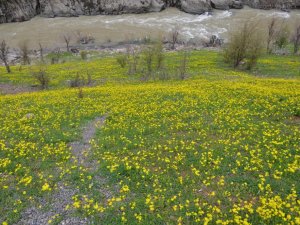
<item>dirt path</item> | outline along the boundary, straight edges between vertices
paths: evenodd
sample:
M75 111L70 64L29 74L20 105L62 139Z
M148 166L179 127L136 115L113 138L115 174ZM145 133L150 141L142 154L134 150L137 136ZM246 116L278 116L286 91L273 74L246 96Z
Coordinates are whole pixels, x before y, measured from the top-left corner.
M32 207L26 210L23 214L21 219L18 224L21 225L44 225L49 224L49 221L52 221L58 218L60 220L59 224L64 225L79 225L88 224L87 218L80 218L73 216L74 212L65 208L73 203L72 197L80 192L79 190L72 187L66 185L61 182L57 185L58 188L50 197L41 199L39 203L42 207ZM97 118L90 122L83 128L82 137L81 141L71 142L69 145L71 149L73 156L71 160L74 163L89 169L93 170L97 167L96 162L91 161L88 157L92 147L90 143L95 136L97 130L104 126L106 116L97 117Z
M91 149L91 145L90 142L94 137L98 128L99 130L104 124L106 117L107 116L102 116L104 117L99 117L87 124L84 128L82 134L82 140L80 141L72 142L68 145L72 148L73 158L74 162L76 162L80 165L93 170L95 162L92 161L87 158L89 153Z

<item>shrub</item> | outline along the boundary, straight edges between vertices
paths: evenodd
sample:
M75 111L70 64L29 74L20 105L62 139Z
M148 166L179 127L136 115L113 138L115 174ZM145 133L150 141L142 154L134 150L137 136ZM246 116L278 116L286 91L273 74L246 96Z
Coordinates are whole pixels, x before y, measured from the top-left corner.
M124 54L121 54L117 56L116 59L117 63L122 67L120 68L125 68L128 62L128 56Z
M42 90L43 89L47 89L49 85L50 81L50 78L46 71L47 70L43 68L39 68L39 70L35 72L32 72L32 74L35 79L39 84Z
M159 70L163 69L164 65L165 56L163 50L163 44L162 40L158 40L155 44L154 49L155 47L155 53L154 51L156 62L156 69Z
M178 28L174 28L171 32L170 34L170 38L171 48L172 49L174 50L176 46L177 43L178 45L179 39L179 33Z
M138 68L138 64L140 57L140 53L137 48L135 48L128 46L126 52L127 50L127 56L128 70L128 74L131 75L137 73Z
M78 98L82 99L84 96L82 87L79 87L78 90Z
M242 28L232 33L227 44L224 49L224 61L229 64L236 68L245 60L247 61L246 69L250 69L256 64L257 60L261 54L262 46L263 42L260 35L255 27L255 24L245 23Z
M290 32L289 31L287 26L285 22L282 22L281 26L278 31L275 38L275 44L274 42L275 46L276 46L280 49L282 49L288 45L289 41Z
M300 43L300 24L295 28L295 32L292 38L293 45L294 47L294 54L295 54L299 51Z
M88 55L87 51L80 51L80 55L82 60L86 60Z
M91 72L88 70L87 71L87 83L85 84L90 85L92 85L93 81Z
M147 76L144 78L149 79L151 77L153 70L153 65L155 53L155 48L153 46L150 46L146 47L143 51L143 60L145 64L146 68L146 72L145 76Z
M59 48L56 50L50 54L49 54L51 62L51 64L54 64L59 63L61 57L61 53Z
M71 88L80 87L85 85L85 82L84 77L79 75L79 73L77 73L75 77L75 78L70 81L70 86Z

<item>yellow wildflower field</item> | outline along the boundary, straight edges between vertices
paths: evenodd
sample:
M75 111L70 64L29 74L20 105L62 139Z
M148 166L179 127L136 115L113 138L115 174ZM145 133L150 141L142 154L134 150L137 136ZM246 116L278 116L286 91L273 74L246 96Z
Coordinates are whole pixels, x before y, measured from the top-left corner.
M200 76L182 81L160 81L118 84L83 88L84 98L78 98L76 89L53 90L33 93L0 96L0 222L4 224L16 224L23 216L27 208L34 207L47 211L51 205L47 205L47 201L58 191L61 184L73 190L70 202L64 207L66 212L70 211L74 217L85 218L92 224L300 224L300 79L259 78L245 73L217 68L212 68L218 76L216 79L204 73ZM91 149L82 154L89 165L79 163L80 159L76 158L70 144L81 140L84 126L96 118L102 118L103 124L96 128L96 133L81 150ZM64 214L56 213L48 222L52 224L58 224L64 220Z

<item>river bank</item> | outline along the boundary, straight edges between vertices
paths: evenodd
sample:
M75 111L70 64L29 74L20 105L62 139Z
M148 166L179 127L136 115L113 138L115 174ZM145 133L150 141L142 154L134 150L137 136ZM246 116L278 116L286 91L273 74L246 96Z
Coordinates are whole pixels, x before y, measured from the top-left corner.
M77 34L80 33L92 36L95 40L95 44L102 45L108 42L117 43L129 40L141 40L147 37L154 39L160 37L167 37L172 30L177 29L180 34L180 39L184 42L207 42L213 34L225 40L231 31L237 29L250 18L259 21L258 25L258 29L265 33L268 22L273 18L279 18L284 19L289 26L293 27L300 19L300 10L294 10L289 13L273 10L259 10L246 7L242 10L237 10L233 9L225 11L216 10L211 14L193 15L182 12L175 8L169 8L161 12L150 13L146 14L130 14L113 16L109 15L89 16L83 16L72 18L46 18L38 17L26 22L20 23L0 24L0 39L5 40L11 48L17 48L21 42L27 41L31 49L38 48L39 42L46 48L62 48L64 45L63 35L67 34L73 37L69 44L75 44Z

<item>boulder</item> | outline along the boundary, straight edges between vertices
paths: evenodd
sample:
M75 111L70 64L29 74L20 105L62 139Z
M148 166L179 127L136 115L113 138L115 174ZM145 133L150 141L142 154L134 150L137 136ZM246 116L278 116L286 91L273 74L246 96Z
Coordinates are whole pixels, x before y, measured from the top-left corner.
M261 0L243 0L245 4L253 8L262 9L273 9L275 8L279 10L281 9L282 10L288 11L289 9L297 7L297 2L299 3L300 0Z
M193 14L202 14L211 10L212 8L209 0L181 0L180 7L182 11Z
M6 0L4 1L0 0L0 23L13 22L19 22L28 20L34 17L35 15L40 14L45 17L57 17L55 16L66 17L84 15L115 14L132 13L136 13L157 12L163 10L166 6L166 0L102 0L104 1L94 0L89 1L83 0Z
M15 22L20 22L28 20L35 16L37 13L38 3L37 1L23 0L8 0L6 1L0 1L0 23Z
M65 16L93 15L106 14L111 14L113 15L127 13L135 13L156 12L160 11L165 8L165 3L161 0L117 0L95 1L73 0L41 0L41 15L46 17Z
M79 1L63 0L42 0L40 1L41 7L41 16L48 17L57 17L55 16L63 17L67 17L83 15L84 14L82 5Z
M230 7L236 9L242 9L243 7L243 2L240 0L234 0L231 5Z
M232 5L232 1L230 0L211 0L211 4L213 8L223 10L227 10L231 7L229 6Z

